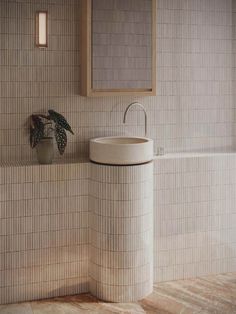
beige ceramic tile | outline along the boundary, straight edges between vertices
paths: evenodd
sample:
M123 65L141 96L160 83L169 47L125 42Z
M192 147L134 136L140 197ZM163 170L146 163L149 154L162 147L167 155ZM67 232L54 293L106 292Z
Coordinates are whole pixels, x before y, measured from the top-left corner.
M80 155L88 155L88 139L94 136L131 133L143 135L143 122L140 118L124 127L121 115L127 104L133 101L133 97L89 99L79 96L79 12L78 1L57 0L38 3L34 0L10 1L0 0L1 37L2 44L0 58L1 109L0 126L0 161L4 163L10 161L35 160L35 152L31 150L28 143L27 126L27 117L32 113L45 111L50 106L62 113L68 118L76 135L70 136L65 156L76 158ZM235 5L233 0L218 1L213 5L211 1L191 1L187 6L185 0L167 2L162 0L157 2L157 97L137 99L146 105L148 112L149 136L154 139L156 146L164 146L166 151L200 150L235 146L234 89L235 46L231 44L235 36L235 15L232 9ZM97 29L101 34L96 34L95 41L102 53L111 53L114 57L108 61L102 56L94 59L95 65L103 67L104 81L99 76L96 82L102 86L116 83L105 80L115 75L117 79L123 79L124 88L129 86L128 76L134 76L146 84L142 70L151 65L143 57L147 49L148 40L141 34L148 20L148 12L139 5L140 12L132 14L124 9L133 1L126 0L115 17L116 21L113 26L117 33L112 36L105 35L99 21L111 16L108 10L99 10L96 17ZM42 50L34 48L34 13L41 8L50 12L50 36L48 49ZM123 77L119 70L122 64L135 70L128 70ZM118 69L117 73L108 72L112 62ZM108 41L110 45L109 50L103 47ZM135 25L138 35L131 32ZM142 51L138 56L136 51Z

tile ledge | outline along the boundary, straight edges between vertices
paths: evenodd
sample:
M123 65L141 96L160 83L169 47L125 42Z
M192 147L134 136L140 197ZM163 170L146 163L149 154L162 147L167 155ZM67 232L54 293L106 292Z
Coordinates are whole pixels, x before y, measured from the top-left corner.
M65 165L70 164L85 163L89 163L89 159L85 157L81 158L65 159L59 159L55 160L52 164L47 164L43 165L34 160L28 160L14 161L10 161L0 162L0 168L13 167L21 167L34 166L38 166L42 167L46 166Z
M166 153L163 155L155 155L153 161L169 159L193 158L208 157L214 157L222 155L230 155L228 156L236 155L236 149L232 149L230 148L228 149L223 149L204 151L190 151L176 152ZM52 164L48 164L44 165L40 164L35 160L31 160L9 161L4 161L0 162L0 168L15 167L39 166L41 167L48 166L62 165L75 164L83 164L85 163L90 164L90 161L88 157L79 157L81 158L76 158L56 159Z
M227 149L223 149L204 151L189 151L179 152L167 153L163 155L155 155L154 157L154 161L156 160L171 159L190 158L210 157L214 157L222 155L227 155L231 156L232 155L236 155L236 149L232 149L231 148Z

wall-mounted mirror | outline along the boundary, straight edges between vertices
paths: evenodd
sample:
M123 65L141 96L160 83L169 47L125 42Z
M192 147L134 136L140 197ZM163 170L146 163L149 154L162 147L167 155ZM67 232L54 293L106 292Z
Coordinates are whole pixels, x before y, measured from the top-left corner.
M155 95L156 91L156 0L82 0L81 14L81 77L80 81L81 85L81 95L86 96L129 95L134 94L151 95Z

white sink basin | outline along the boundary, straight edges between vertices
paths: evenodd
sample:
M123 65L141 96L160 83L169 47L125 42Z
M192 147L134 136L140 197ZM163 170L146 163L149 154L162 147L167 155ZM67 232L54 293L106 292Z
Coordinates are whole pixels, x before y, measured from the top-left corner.
M124 137L107 137L92 139L90 141L90 160L99 163L103 164L120 165L126 165L139 164L146 163L153 160L153 140L148 138L138 137Z

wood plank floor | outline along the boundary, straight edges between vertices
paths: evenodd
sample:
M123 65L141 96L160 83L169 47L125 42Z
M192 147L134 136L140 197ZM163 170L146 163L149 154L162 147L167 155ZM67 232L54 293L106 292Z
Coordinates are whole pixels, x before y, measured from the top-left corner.
M102 314L115 313L119 314L122 313L129 314L127 313L170 314L201 314L213 313L216 314L236 314L236 273L227 273L218 275L186 280L174 281L154 285L154 292L146 298L136 303L108 303L100 301L88 294L84 294L76 296L55 298L53 299L10 305L4 305L0 306L0 314L61 314L94 313Z

